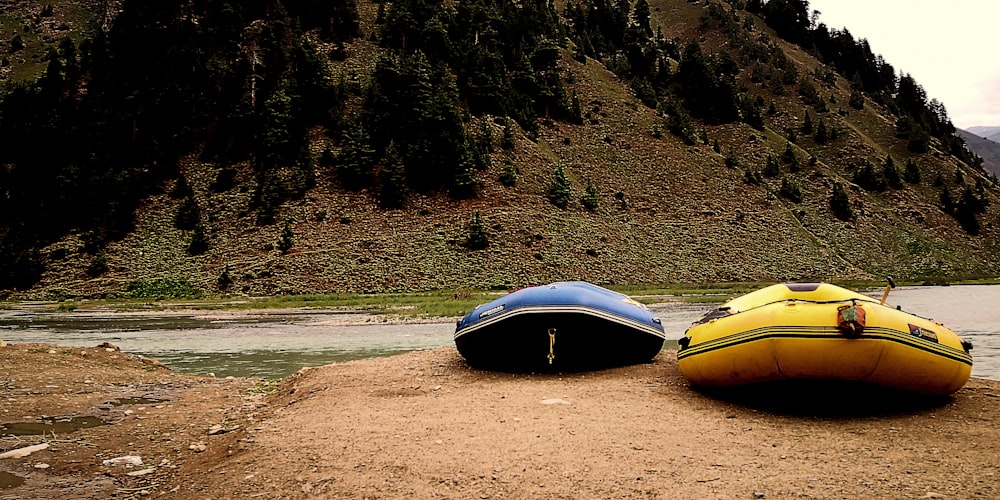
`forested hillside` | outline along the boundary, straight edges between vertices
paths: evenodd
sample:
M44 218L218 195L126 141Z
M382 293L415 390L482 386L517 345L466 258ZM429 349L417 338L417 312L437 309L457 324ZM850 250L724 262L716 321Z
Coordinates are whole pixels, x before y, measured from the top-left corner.
M849 33L816 24L805 0L687 2L678 0L465 1L403 0L381 3L332 0L26 2L2 20L0 126L0 288L9 295L42 297L300 293L327 291L377 292L468 287L505 288L559 279L625 283L867 278L949 279L1000 274L998 184L956 135L944 106Z

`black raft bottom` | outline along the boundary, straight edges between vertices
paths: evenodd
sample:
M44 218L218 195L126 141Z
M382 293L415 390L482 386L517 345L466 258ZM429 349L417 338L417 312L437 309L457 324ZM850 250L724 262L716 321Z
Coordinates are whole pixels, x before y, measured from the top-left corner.
M664 339L649 332L603 318L582 313L529 313L509 317L495 323L464 334L456 338L456 347L472 367L497 371L520 372L548 372L583 371L650 362L663 347ZM550 329L554 329L554 343L549 334ZM550 345L552 358L550 363Z

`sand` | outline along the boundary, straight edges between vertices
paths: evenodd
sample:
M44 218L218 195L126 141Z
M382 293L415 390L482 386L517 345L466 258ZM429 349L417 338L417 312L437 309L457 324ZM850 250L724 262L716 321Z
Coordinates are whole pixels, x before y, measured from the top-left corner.
M0 470L24 479L24 485L0 490L0 498L484 498L1000 498L1000 382L974 378L952 397L927 399L849 387L787 386L724 392L694 390L679 373L673 351L663 351L652 363L584 373L562 374L511 374L481 371L468 367L454 348L448 347L308 369L284 380L225 379L179 374L115 349L15 344L0 348L0 423L37 421L46 416L98 416L109 424L54 436L26 436L0 439L0 452L48 442L50 447L22 458L0 459ZM105 464L104 460L140 456L143 465ZM148 398L134 404L107 404L131 396Z

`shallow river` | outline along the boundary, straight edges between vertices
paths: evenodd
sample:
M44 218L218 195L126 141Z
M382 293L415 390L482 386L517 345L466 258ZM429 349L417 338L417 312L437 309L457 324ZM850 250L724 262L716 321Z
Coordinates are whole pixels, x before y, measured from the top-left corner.
M43 342L71 346L95 346L105 341L114 343L123 350L156 358L178 371L203 373L210 372L218 376L285 377L304 367L365 358L391 355L419 349L452 345L455 324L451 322L394 325L380 324L344 326L347 313L304 311L284 314L252 313L205 315L192 313L159 315L118 313L56 312L42 313L20 308L0 311L0 338L8 342ZM975 344L973 376L1000 380L1000 286L968 285L945 287L906 287L893 290L888 302L910 312L941 322ZM654 307L671 339L664 348L672 350L688 326L712 306L696 304L662 304Z

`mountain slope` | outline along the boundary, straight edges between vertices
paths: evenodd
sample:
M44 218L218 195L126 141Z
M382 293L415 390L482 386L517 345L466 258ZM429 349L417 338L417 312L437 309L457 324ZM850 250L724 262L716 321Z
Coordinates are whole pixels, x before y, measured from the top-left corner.
M317 169L317 183L301 199L281 203L271 224L260 224L252 210L253 182L251 165L238 165L234 188L220 192L210 188L223 166L188 156L179 168L206 220L207 252L189 256L190 231L174 227L178 201L168 196L177 181L165 181L160 192L144 199L136 213L135 230L101 250L107 270L93 278L86 272L97 256L87 249L86 234L74 233L40 250L48 266L28 295L49 297L121 294L133 283L160 280L183 281L209 293L275 294L346 291L375 292L474 287L508 288L556 280L582 279L599 283L632 283L879 278L890 273L900 279L1000 275L1000 205L996 186L977 171L944 152L935 140L927 153L913 154L896 134L896 117L886 108L869 99L860 110L847 105L852 95L850 81L830 74L811 54L778 38L750 13L734 14L756 26L751 34L780 48L802 78L810 80L829 104L827 112L806 105L792 86L780 93L754 81L749 67L741 70L735 80L769 107L763 131L739 121L722 125L696 124L703 140L692 145L667 132L671 120L645 105L599 61L589 58L582 63L567 46L558 62L570 90L579 96L584 119L580 125L541 118L537 139L517 127L511 161L520 172L513 188L499 182L508 157L496 147L489 167L475 175L484 185L475 199L456 200L438 193L415 194L402 210L380 209L375 190L345 191L330 168ZM705 53L725 53L732 35L706 21L707 5L677 0L650 1L652 24L681 43L697 39ZM347 59L328 61L334 74L356 74L364 82L380 49L370 42L376 6L360 5L362 37L343 44ZM890 155L900 170L911 159L920 171L921 182L871 193L853 182L860 170L882 165ZM979 235L970 235L940 204L943 188L958 200L964 187L980 185L990 203L978 217ZM556 208L545 195L559 164L563 165L574 190L568 207ZM778 175L747 184L748 175L765 169L769 157L780 158L789 147L800 170L782 162ZM846 185L853 217L841 222L829 208L834 184ZM475 212L480 212L490 243L485 250L470 250L465 244ZM801 131L807 112L814 123L822 121L837 137L822 143ZM596 187L599 206L591 212L579 202L588 180ZM339 145L316 130L311 148L315 156ZM499 138L504 131L496 116L476 117ZM282 228L291 230L288 251L281 251Z

